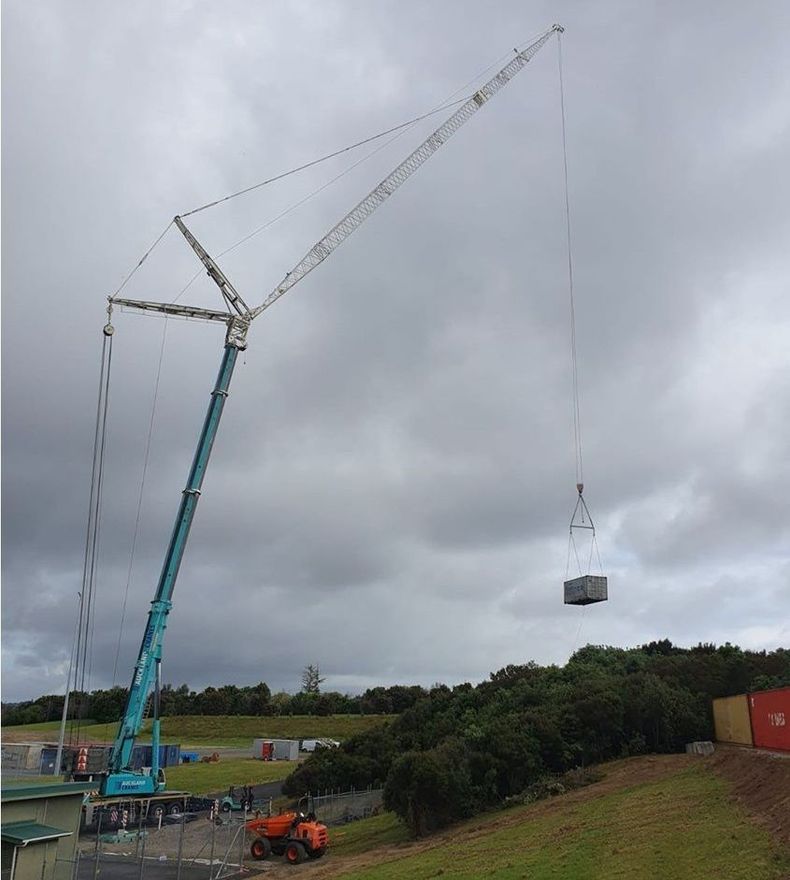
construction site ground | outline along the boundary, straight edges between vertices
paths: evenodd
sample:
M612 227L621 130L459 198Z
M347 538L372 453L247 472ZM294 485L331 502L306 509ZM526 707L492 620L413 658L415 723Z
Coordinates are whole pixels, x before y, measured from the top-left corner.
M404 827L390 814L330 829L331 850L324 858L297 866L286 866L280 858L257 863L249 857L249 839L241 849L240 840L227 852L237 825L215 827L203 817L184 825L182 854L207 876L212 833L215 841L215 860L227 855L229 870L243 864L245 874L279 877L350 878L358 880L397 878L516 878L571 877L578 878L659 876L681 880L741 880L778 880L790 877L790 757L731 747L718 747L715 756L661 755L627 759L604 764L605 778L585 788L528 806L487 813L423 840L410 840ZM174 825L151 831L146 841L146 860L163 870L177 858L181 826ZM120 863L134 860L134 845L103 844L104 856ZM83 840L88 857L93 842Z

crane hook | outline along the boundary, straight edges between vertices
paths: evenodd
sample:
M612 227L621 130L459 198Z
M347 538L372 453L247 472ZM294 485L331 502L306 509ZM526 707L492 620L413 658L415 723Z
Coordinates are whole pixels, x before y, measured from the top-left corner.
M112 312L112 299L108 296L107 317L107 324L104 326L103 331L104 335L108 337L112 336L115 330L111 322Z

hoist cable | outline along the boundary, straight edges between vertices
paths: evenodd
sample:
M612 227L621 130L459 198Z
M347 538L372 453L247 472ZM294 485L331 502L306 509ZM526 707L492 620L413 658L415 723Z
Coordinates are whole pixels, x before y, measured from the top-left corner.
M103 336L100 366L99 386L95 427L87 525L83 564L82 587L80 594L74 687L75 691L80 691L79 685L85 626L85 620L87 593L86 587L88 578L89 558L93 525L94 498L96 479L96 462L99 443L99 434L102 421L101 416L106 359L107 337ZM77 735L79 735L80 718L81 712L81 698L75 713L77 724ZM70 742L72 742L75 728L74 718L70 727Z
M103 334L94 438L88 511L78 623L74 680L74 689L84 694L87 672L89 643L95 606L94 590L98 541L98 517L100 513L107 417L107 403L112 355L112 335ZM79 737L84 709L84 699L80 699L76 713L76 732ZM70 730L70 742L74 738L75 726L72 719Z
M569 290L573 402L573 416L576 480L577 484L584 484L581 425L579 395L575 307L570 206L569 201L569 182L567 152L566 127L561 37L558 33L558 61L562 138L566 222L568 277Z
M141 512L150 453L151 444L157 404L168 322L165 316L156 375L147 437L141 478L139 488L135 522L120 621L118 639L114 661L112 683L114 687L117 682L117 671L122 641L129 593L141 517Z
M93 646L96 616L95 612L97 595L96 584L101 527L101 514L103 495L104 473L104 464L106 445L106 430L108 411L110 377L111 371L113 338L110 334L107 349L107 366L105 378L103 413L96 486L96 499L94 519L94 530L91 557L89 588L88 616L86 620L86 638L85 643L87 663L83 670L87 683L87 687L82 690L90 690L90 685L92 674Z

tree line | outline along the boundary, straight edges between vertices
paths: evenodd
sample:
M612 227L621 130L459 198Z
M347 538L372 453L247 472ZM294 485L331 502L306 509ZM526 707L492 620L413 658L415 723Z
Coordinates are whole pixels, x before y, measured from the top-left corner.
M390 723L347 740L339 749L319 752L307 759L285 782L284 792L294 796L329 788L383 786L385 806L398 814L418 836L512 799L546 778L613 758L644 754L682 751L688 741L713 739L711 698L790 685L790 651L752 652L730 645L702 645L684 650L663 639L634 649L588 646L576 652L565 666L511 665L491 674L488 682L434 687Z
M317 666L308 666L303 675L303 690L298 693L272 692L265 682L245 687L230 685L206 688L196 692L185 684L175 687L169 684L163 686L160 697L160 716L191 715L241 715L266 716L356 714L400 714L428 693L420 686L374 687L359 695L320 691L321 677ZM115 687L88 693L71 692L68 718L89 720L99 723L118 721L124 709L128 692L127 688ZM7 726L60 720L65 696L49 694L30 701L2 705L2 725Z

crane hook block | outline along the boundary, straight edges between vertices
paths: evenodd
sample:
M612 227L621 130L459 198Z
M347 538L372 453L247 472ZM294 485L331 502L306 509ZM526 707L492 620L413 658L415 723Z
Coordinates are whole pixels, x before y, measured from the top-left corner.
M580 482L576 484L576 487L579 495L582 495L583 493L584 488L584 484Z
M105 336L112 336L114 332L114 328L112 324L108 322L103 328L103 332Z

